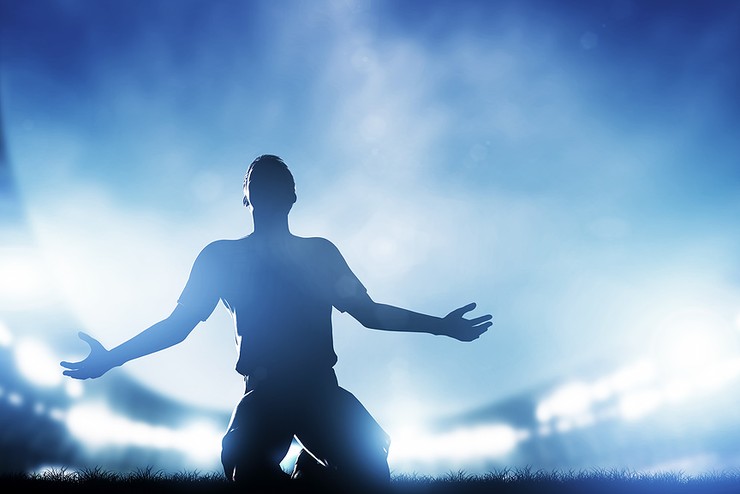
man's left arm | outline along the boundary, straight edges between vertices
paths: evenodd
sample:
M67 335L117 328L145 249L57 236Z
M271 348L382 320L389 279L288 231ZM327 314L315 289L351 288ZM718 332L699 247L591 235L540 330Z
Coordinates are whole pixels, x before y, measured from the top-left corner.
M344 305L345 310L366 328L390 331L427 333L447 336L462 341L468 342L477 339L493 325L491 313L470 319L463 316L477 307L476 303L471 303L453 310L443 317L439 317L422 313L391 305L375 302L365 291Z

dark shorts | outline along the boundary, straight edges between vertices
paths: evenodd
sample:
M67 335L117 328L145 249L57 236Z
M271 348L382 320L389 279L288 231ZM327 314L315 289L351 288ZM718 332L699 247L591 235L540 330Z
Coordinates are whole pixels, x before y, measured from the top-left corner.
M246 392L234 410L228 431L223 440L222 460L226 476L234 480L281 474L280 465L294 439L322 466L357 480L384 483L389 480L387 457L391 439L354 395L338 385L334 370L321 376L302 376L256 383L249 381Z

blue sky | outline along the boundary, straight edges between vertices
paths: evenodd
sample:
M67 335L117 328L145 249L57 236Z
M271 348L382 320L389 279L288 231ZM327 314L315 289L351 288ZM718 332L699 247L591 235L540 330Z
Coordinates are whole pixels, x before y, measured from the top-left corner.
M250 217L241 204L241 181L247 165L259 153L281 154L295 174L299 199L290 217L296 234L325 236L335 242L376 300L439 315L473 300L495 316L495 328L471 345L429 336L373 333L343 314L334 317L339 378L388 426L460 412L561 379L584 378L593 367L617 368L645 357L659 361L674 342L700 334L709 360L736 357L740 343L740 189L739 88L740 7L735 2L525 1L400 2L340 0L320 2L156 1L152 2L2 1L0 88L9 155L51 282L90 333L113 346L170 313L199 249L215 238L235 238L251 231ZM240 394L229 316L221 309L180 347L131 363L120 370L164 393L189 402L230 409ZM84 355L85 348L70 331L64 358ZM675 359L688 359L679 347Z

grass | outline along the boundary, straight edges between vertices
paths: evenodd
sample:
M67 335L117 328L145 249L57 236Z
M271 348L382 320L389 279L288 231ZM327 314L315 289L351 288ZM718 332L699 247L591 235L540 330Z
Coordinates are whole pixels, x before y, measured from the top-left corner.
M469 475L462 471L447 474L441 477L433 477L410 475L399 476L394 479L392 491L398 494L427 493L442 494L453 493L472 494L495 493L499 494L512 493L569 494L592 493L605 494L630 493L721 494L740 494L740 472L718 472L692 477L679 472L643 473L626 470L554 471L533 470L527 468L515 470L506 469L481 475Z
M534 470L526 468L497 470L478 476L459 471L436 477L416 474L393 475L388 494L519 494L526 493L549 494L663 494L740 494L740 471L712 472L696 476L689 476L680 472L640 473L627 470L555 471ZM279 490L249 490L229 482L219 473L182 472L173 474L151 469L138 470L127 474L110 472L97 468L92 470L72 471L53 469L34 474L12 474L0 475L0 489L4 492L38 491L72 493L103 492L107 494L124 493L142 494L151 491L162 493L206 493L211 494L256 492L268 494L299 494L318 492L294 482Z

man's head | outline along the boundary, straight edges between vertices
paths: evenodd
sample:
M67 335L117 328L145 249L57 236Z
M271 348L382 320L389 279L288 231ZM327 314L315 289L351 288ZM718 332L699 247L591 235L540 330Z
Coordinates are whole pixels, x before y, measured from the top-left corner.
M288 212L296 200L294 178L284 161L278 156L265 154L258 157L251 163L245 175L243 186L243 202L245 206L250 206L254 209L256 208L273 210L275 212Z

